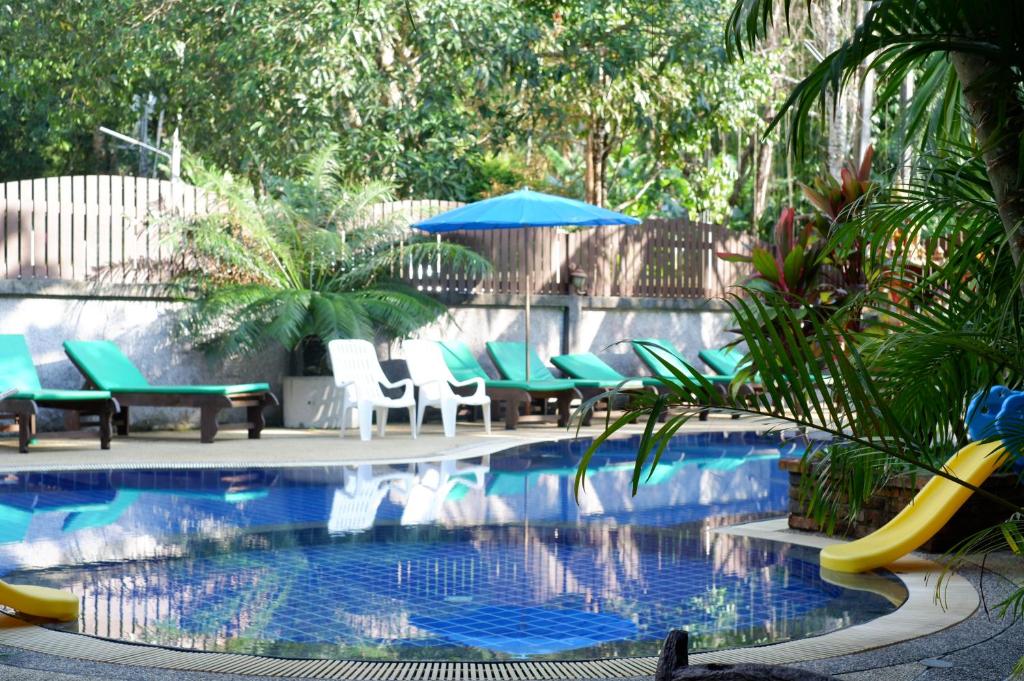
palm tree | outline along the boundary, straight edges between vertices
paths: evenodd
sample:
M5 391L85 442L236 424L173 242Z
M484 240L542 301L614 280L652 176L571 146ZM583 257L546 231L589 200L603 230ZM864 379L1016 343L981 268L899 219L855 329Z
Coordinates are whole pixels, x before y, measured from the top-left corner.
M296 365L317 364L328 341L337 338L390 339L404 336L446 313L444 304L399 279L402 272L440 263L471 272L483 272L490 266L485 259L462 246L415 237L397 220L372 220L369 207L392 199L388 187L376 183L351 189L340 182L334 149L327 148L309 157L298 179L264 178L264 190L257 194L248 182L193 162L190 172L197 185L213 197L217 210L177 222L173 238L181 266L174 279L179 288L197 298L183 327L192 342L218 356L249 355L275 344L292 351Z
M872 59L881 81L878 106L895 96L904 76L913 70L924 77L907 112L916 135L915 173L909 185L881 182L874 201L849 220L832 220L828 238L835 244L864 243L865 289L844 303L850 313L860 309L871 324L851 329L843 322L850 314L816 315L813 300L798 303L772 290L739 287L728 299L750 360L747 374L758 373L765 392L753 400L718 393L702 379L677 374L680 384L661 396L636 396L629 411L607 426L581 459L577 491L590 458L605 439L639 416L649 422L638 449L633 481L636 494L644 467L655 465L679 427L706 405L773 417L795 428L825 431L837 439L813 461L812 510L826 520L840 495L864 501L894 472L923 471L949 478L940 464L969 439L962 420L970 397L997 384L1019 387L1024 383L1024 179L1024 42L1024 5L1018 2L964 3L953 0L876 0L852 36L797 84L771 127L791 116L791 141L799 152L816 106L837 95L864 61ZM738 55L765 35L776 11L773 0L737 0L727 41ZM962 549L1008 547L1019 553L1023 508L995 496L1007 513L988 530ZM942 262L916 262L913 253L921 237L942 237L950 245ZM1011 458L1021 459L1024 425L1003 438ZM1003 604L1014 617L1024 613L1023 589Z

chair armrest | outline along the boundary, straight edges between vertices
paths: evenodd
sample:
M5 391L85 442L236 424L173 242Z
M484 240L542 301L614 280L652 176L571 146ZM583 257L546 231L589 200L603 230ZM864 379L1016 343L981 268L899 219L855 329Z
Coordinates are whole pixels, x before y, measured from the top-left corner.
M471 385L476 385L476 391L472 396L476 397L486 395L486 390L485 383L483 379L479 377L472 377L462 381L455 380L447 382L452 386L459 387L465 387Z
M385 380L379 382L383 387L391 389L404 388L403 397L411 397L414 389L414 385L411 378L407 378L392 382Z

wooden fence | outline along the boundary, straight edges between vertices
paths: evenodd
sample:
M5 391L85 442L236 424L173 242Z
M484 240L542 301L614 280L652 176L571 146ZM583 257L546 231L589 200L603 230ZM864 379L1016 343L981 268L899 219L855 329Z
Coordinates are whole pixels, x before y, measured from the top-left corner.
M634 227L608 227L567 230L554 228L447 233L443 238L467 245L490 260L494 270L481 277L437 264L404 268L401 277L425 291L456 294L524 294L527 269L532 273L533 293L563 294L569 292L569 268L574 265L587 274L587 292L595 296L699 299L718 296L749 271L744 267L715 258L715 251L749 251L751 240L718 226L677 219L652 219ZM169 250L161 230L167 229L157 217L173 211L186 215L209 210L212 204L201 191L187 184L133 177L90 175L0 183L0 214L3 244L0 274L5 279L100 280L115 283L159 283L166 275ZM460 205L454 202L424 200L391 202L372 207L370 219L375 222L386 218L412 222Z
M186 215L205 210L207 205L203 192L186 183L127 176L89 175L26 180L0 184L0 215L3 243L0 272L5 279L102 280L118 283L158 282L162 276L160 265L170 257L160 221L153 218L175 210Z

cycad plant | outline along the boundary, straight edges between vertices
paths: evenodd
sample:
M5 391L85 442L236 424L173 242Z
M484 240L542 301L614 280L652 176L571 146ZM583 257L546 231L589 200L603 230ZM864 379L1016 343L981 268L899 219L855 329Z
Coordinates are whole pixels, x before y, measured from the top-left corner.
M264 178L262 190L257 192L248 181L192 162L189 175L207 193L215 208L211 212L176 222L173 240L181 265L174 282L195 301L183 327L192 342L218 356L248 355L277 344L294 353L293 369L308 370L322 361L322 347L334 338L390 339L406 335L446 313L444 304L402 280L402 274L424 267L451 266L467 272L483 272L490 266L485 259L465 247L415 236L397 219L372 219L371 206L391 200L390 189L377 183L351 188L340 181L334 150L328 148L308 158L298 179Z

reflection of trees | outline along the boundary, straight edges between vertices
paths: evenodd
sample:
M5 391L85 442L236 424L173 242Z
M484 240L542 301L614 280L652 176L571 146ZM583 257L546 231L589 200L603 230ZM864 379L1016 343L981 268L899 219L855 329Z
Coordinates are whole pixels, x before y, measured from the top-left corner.
M576 527L510 525L463 529L380 527L369 533L332 538L323 532L263 534L258 541L232 540L206 556L90 566L41 574L85 594L82 629L87 633L198 648L282 655L377 658L443 658L468 652L444 641L441 634L416 628L409 621L423 615L455 621L479 606L564 608L611 615L637 622L638 641L603 644L580 654L651 654L669 628L686 626L698 648L750 644L833 629L851 622L851 601L826 608L843 590L821 582L817 568L801 551L733 535L710 535L702 524L650 530L609 525ZM498 655L476 650L468 655L483 660Z

